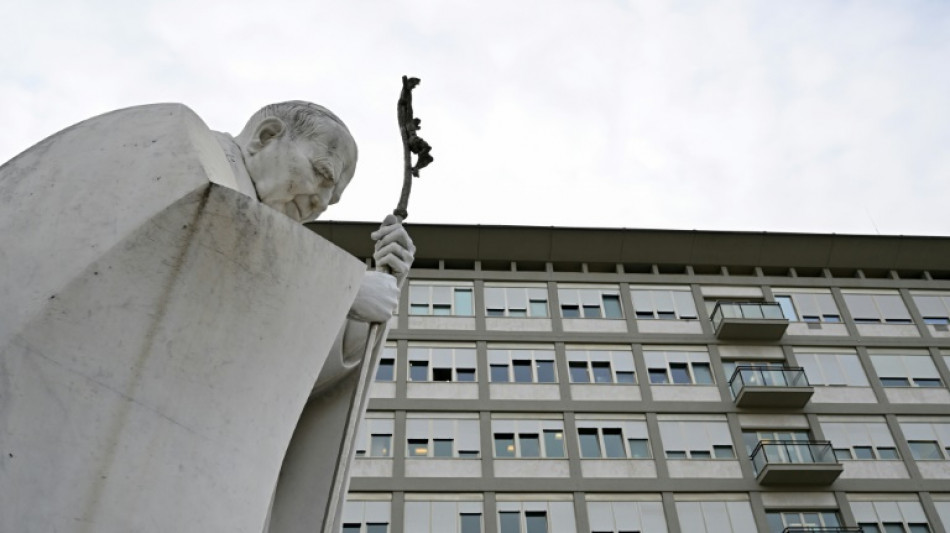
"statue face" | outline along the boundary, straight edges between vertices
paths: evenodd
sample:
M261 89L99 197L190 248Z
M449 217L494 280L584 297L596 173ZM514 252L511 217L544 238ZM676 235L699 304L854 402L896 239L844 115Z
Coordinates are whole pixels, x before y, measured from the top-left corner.
M315 219L330 205L337 202L352 176L355 168L356 153L355 144L347 131L329 120L315 135L308 137L300 136L292 140L284 128L277 135L260 135L257 149L245 156L246 167L262 202L298 221L303 222Z

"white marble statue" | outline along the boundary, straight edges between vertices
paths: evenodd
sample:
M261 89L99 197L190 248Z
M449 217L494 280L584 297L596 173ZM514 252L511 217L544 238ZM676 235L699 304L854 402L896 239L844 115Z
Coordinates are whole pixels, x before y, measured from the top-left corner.
M51 136L0 167L0 396L0 531L46 532L221 531L284 533L333 529L350 457L356 414L365 401L366 386L354 371L363 360L369 322L387 322L395 308L401 283L413 261L414 245L397 218L390 216L370 237L376 241L375 264L394 273L367 272L363 264L302 226L339 200L355 170L357 148L345 125L327 109L302 101L263 107L237 137L210 131L192 111L178 104L139 106L95 117Z

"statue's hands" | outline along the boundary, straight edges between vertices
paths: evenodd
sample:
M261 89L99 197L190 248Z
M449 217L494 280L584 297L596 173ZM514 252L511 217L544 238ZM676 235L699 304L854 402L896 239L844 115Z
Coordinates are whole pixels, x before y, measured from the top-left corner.
M349 318L365 322L387 322L391 317L399 300L399 288L395 277L381 272L366 271L355 299L348 314Z
M400 286L408 274L414 259L415 247L411 239L399 220L396 216L390 214L384 220L379 229L371 234L371 238L376 241L374 256L377 271L385 271L388 267L388 272L395 276Z
M387 215L379 229L372 233L371 237L376 241L374 256L377 271L366 272L359 290L349 313L349 318L367 322L385 322L391 318L399 299L399 287L408 274L414 258L415 247L410 237L395 215Z

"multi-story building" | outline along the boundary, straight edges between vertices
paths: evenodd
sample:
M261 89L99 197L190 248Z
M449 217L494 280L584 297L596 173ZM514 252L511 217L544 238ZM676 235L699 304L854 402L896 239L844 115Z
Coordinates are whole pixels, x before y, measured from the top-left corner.
M419 253L391 329L359 434L344 518L345 533L791 532L795 531L938 532L950 528L950 238L434 225L411 226ZM360 257L370 257L369 223L320 223L313 229Z

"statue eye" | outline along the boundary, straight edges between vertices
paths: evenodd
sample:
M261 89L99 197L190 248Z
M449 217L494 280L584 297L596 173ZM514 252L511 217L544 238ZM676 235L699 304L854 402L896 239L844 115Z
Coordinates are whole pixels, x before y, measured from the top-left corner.
M311 165L314 172L317 177L335 184L336 182L335 178L333 173L327 165L320 162L312 162Z

